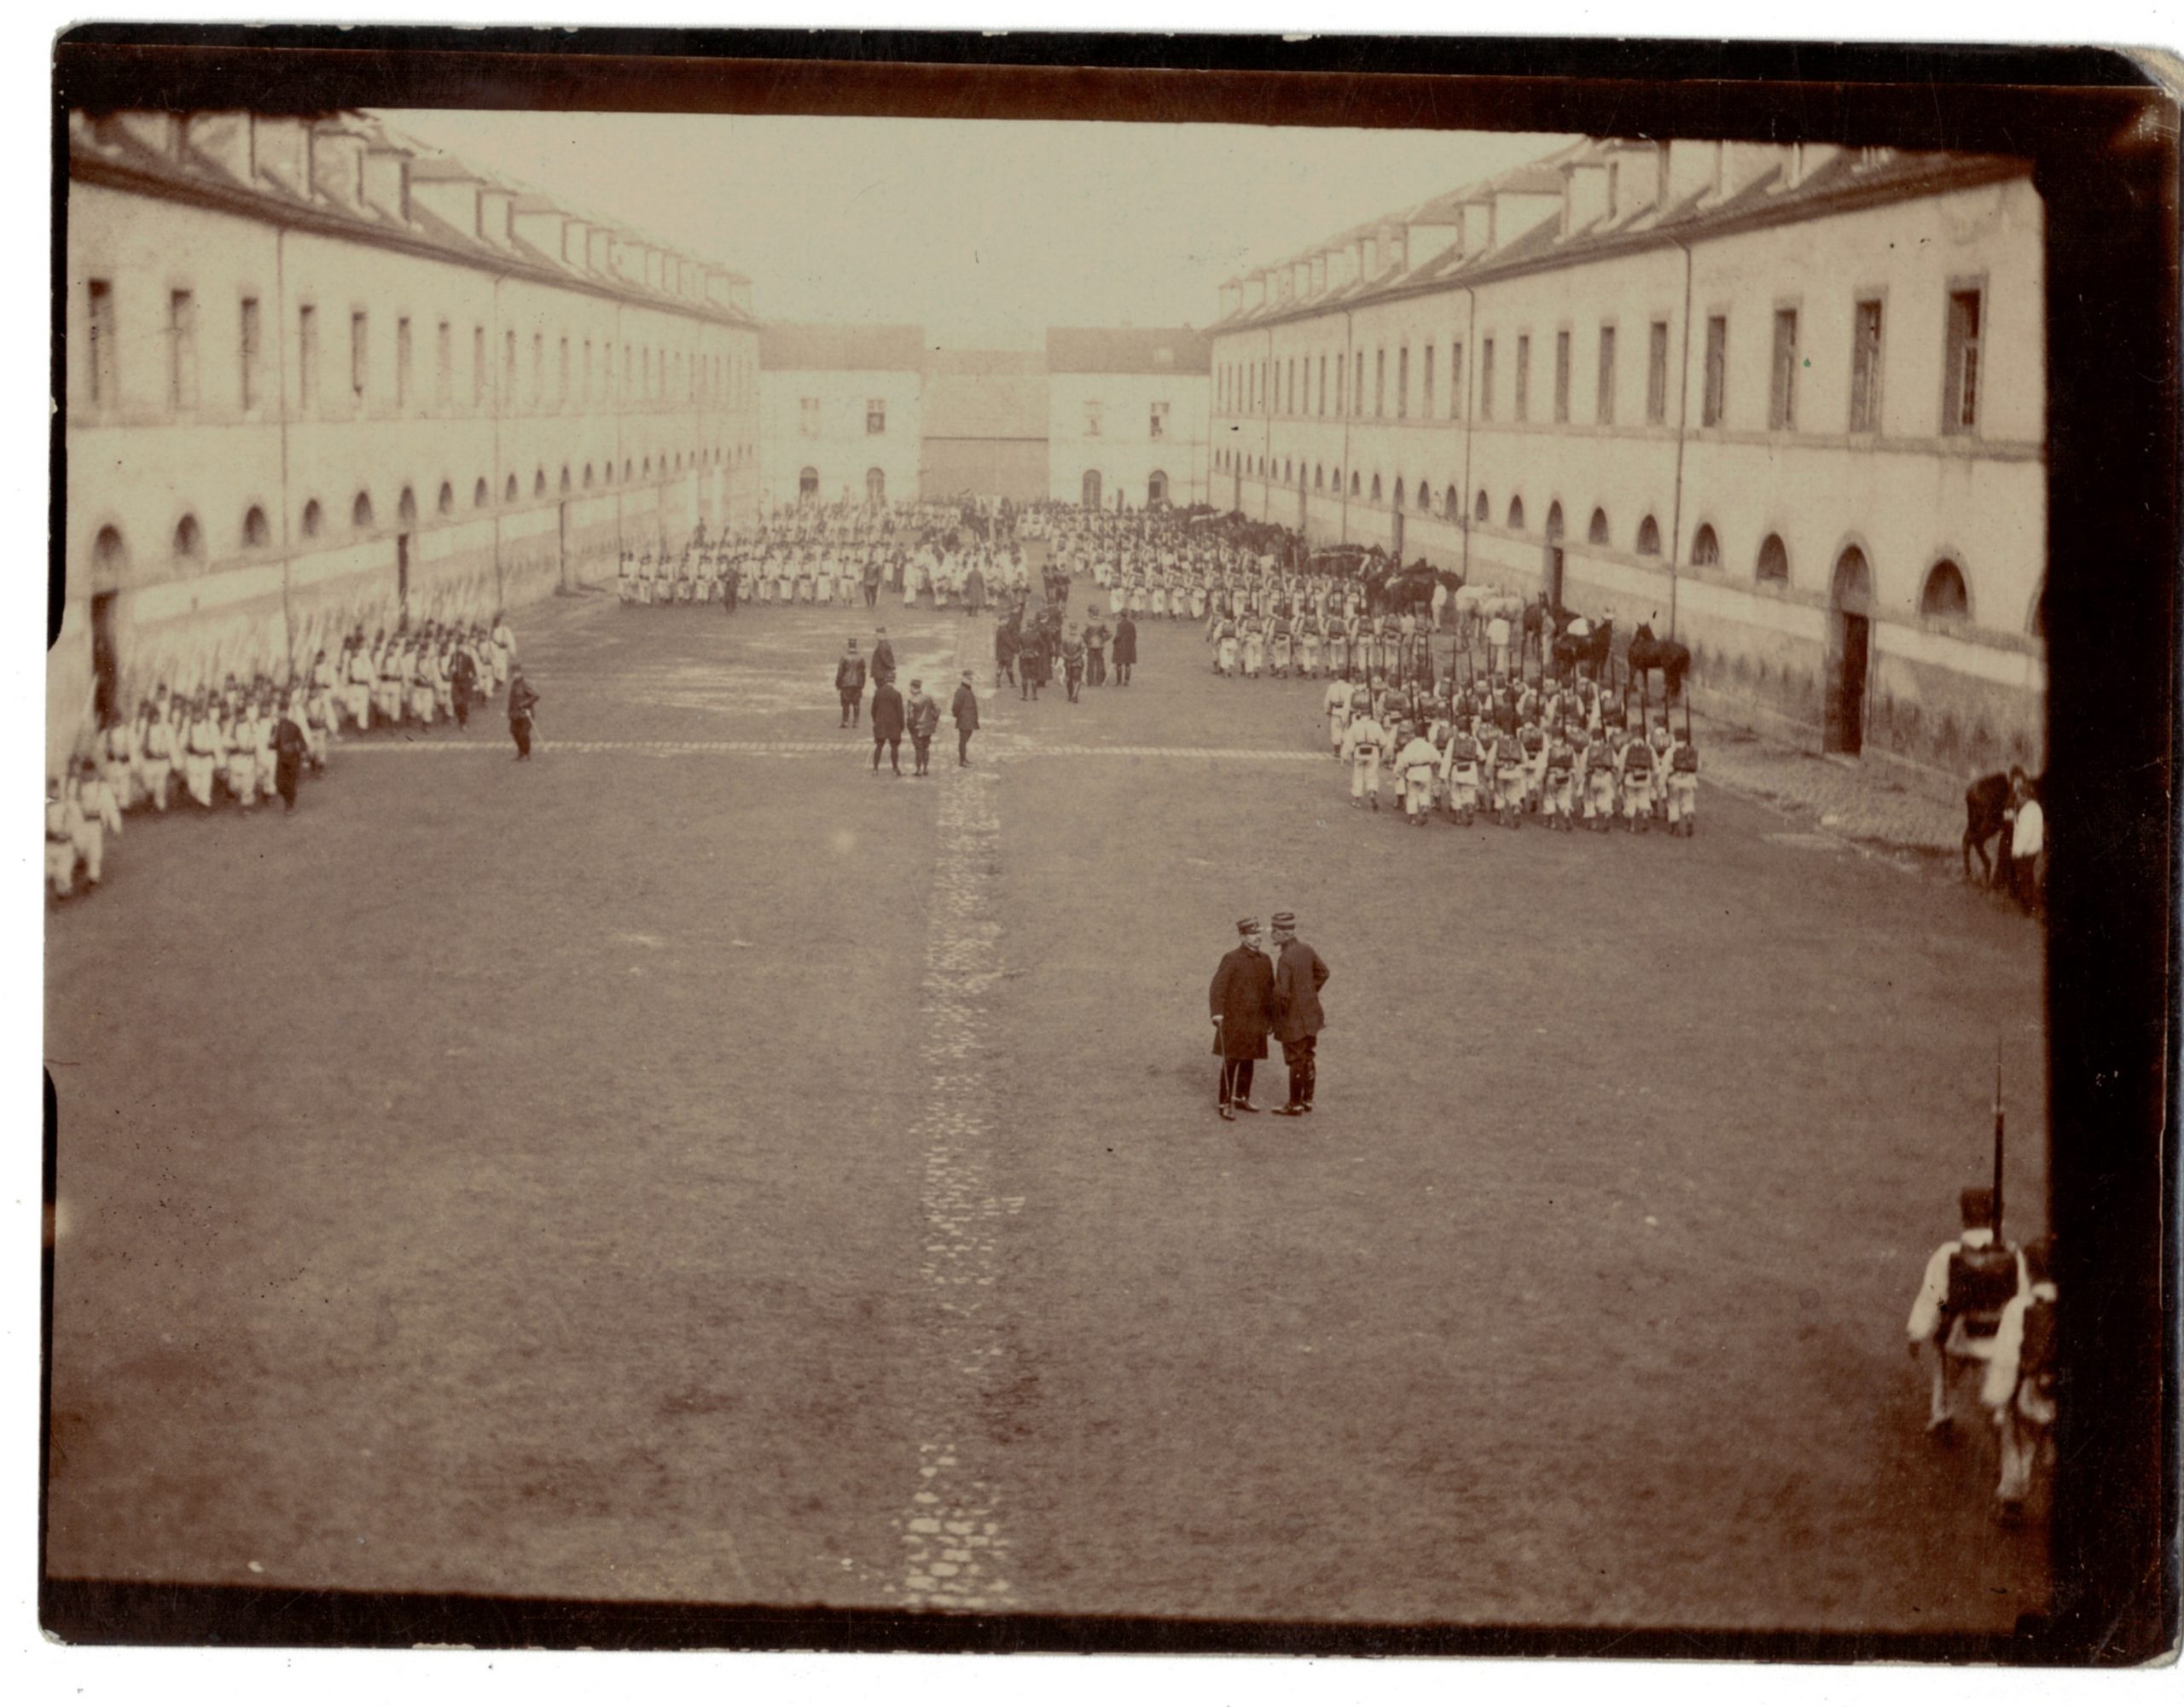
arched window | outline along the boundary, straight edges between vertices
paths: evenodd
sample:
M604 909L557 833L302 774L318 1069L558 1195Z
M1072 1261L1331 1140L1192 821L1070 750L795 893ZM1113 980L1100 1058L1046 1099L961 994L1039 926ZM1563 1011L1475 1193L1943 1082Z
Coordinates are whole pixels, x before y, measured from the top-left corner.
M560 471L558 487L560 493L566 494L572 490L572 477L570 469L567 465L564 465Z
M505 487L503 502L512 503L517 501L520 492L518 479L512 472L508 477Z
M195 564L203 561L204 548L202 530L194 515L185 514L177 525L172 539L172 555L177 564Z
M1484 490L1481 489L1477 494L1474 508L1474 520L1483 524L1490 520L1490 500Z
M868 468L865 477L865 487L868 502L876 504L884 502L886 495L886 479L884 470L877 467Z
M1370 490L1370 499L1376 502L1380 501L1382 496L1382 485L1381 477L1376 473L1373 479Z
M1314 472L1314 485L1316 490L1324 490L1325 483L1325 471L1324 465L1316 463Z
M301 517L301 531L305 537L317 537L322 531L323 517L322 506L316 499L307 502Z
M417 513L414 489L404 485L398 497L398 517L400 525L405 530L414 525Z
M582 478L583 489L590 490L595 483L595 471L594 465L589 462L584 465Z
M1414 499L1416 509L1424 514L1431 514L1432 508L1431 491L1428 484L1421 479L1414 489Z
M490 488L485 477L479 477L473 488L473 508L484 508L490 502Z
M1292 478L1292 469L1289 459L1284 459L1282 466L1282 478L1285 484L1288 483Z
M1920 613L1926 618L1962 620L1969 616L1968 589L1960 567L1951 560L1943 559L1936 563L1928 574L1921 598Z
M1455 485L1451 484L1446 489L1444 502L1444 515L1448 520L1459 522L1461 519L1461 503L1460 493Z
M1511 531L1520 531L1524 530L1526 522L1521 496L1512 496L1507 514L1507 526Z
M1719 565L1720 556L1718 539L1715 531L1710 525L1702 524L1693 538L1691 561L1696 566L1714 566Z
M1397 476L1393 489L1393 503L1395 508L1401 508L1406 505L1406 487L1403 477Z
M799 478L799 495L800 499L816 498L819 491L819 474L815 467L808 466L801 469Z
M643 460L642 466L642 473L648 478L652 472L652 461L648 456Z
M1564 537L1565 525L1562 508L1559 501L1552 502L1546 522L1544 537L1550 542L1559 542Z
M270 524L263 508L253 506L247 511L242 527L242 544L246 549L263 549L270 544Z
M1350 494L1354 497L1360 496L1361 487L1360 474L1353 468L1350 479Z
M1654 518L1649 514L1642 519L1637 531L1635 545L1637 553L1641 555L1655 556L1659 554L1660 546L1659 530Z
M533 489L533 496L540 496L545 495L547 489L547 478L543 469L542 466L535 470Z
M362 531L370 528L374 524L374 509L368 491L360 491L356 496L352 504L351 520L352 530Z
M1606 546L1611 544L1611 531L1608 520L1603 508L1596 508L1592 513L1589 525L1588 536L1589 543L1594 545Z
M2043 578L2033 604L2028 624L2029 631L2034 637L2045 639L2047 625L2046 584Z
M455 498L451 483L444 480L439 488L437 501L437 512L443 516L450 514L454 508Z
M1785 546L1778 535L1769 534L1763 542L1758 553L1755 572L1757 580L1762 583L1786 584L1789 578L1789 566Z
M633 466L630 460L625 459L622 479L626 483L633 478Z
M90 559L92 586L95 590L112 589L119 585L127 565L127 552L125 542L117 529L109 525L102 528L95 538Z

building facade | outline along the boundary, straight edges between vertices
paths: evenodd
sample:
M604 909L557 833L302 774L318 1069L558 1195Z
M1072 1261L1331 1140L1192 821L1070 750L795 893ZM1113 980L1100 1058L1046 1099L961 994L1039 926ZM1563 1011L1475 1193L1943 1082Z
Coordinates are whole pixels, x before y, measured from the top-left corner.
M917 325L766 325L759 336L761 411L760 496L767 509L803 500L833 502L916 498L925 410L925 334Z
M130 709L160 681L177 691L260 670L283 677L356 624L481 618L580 580L609 578L620 552L752 513L758 502L759 361L746 281L411 143L373 119L157 112L70 115L66 314L66 603L49 666L48 763L66 758L107 708Z
M1213 342L1212 501L1332 540L1366 542L1615 619L1621 636L1642 620L1692 647L1696 703L1829 751L1905 762L1931 782L2008 763L2044 762L2046 508L2043 219L2026 165L1994 158L1678 141L1662 145L1595 140L1368 225L1225 287Z
M1005 498L1023 504L1045 497L1048 482L1048 380L1042 353L1036 350L939 350L928 352L926 378L928 400L921 456L921 490L930 498L966 495Z
M1206 502L1211 345L1205 335L1188 328L1053 328L1047 334L1048 478L1046 496L1112 508L1119 500L1133 508L1163 501L1181 507Z

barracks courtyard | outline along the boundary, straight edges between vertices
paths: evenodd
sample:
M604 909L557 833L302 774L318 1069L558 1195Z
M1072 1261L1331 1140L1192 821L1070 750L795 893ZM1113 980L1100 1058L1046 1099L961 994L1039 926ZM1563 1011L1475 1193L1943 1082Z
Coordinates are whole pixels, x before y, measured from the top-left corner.
M839 729L832 665L864 608L624 608L608 591L513 613L540 713L535 758L514 764L503 717L344 741L294 813L133 815L98 896L48 916L49 1061L59 1101L48 1568L55 1577L802 1606L1443 1623L1890 1631L2005 1630L2047 1597L2044 1505L2012 1530L1992 1518L1995 1443L1980 1413L1936 1443L1902 1325L1928 1251L1954 1232L1957 1189L1985 1180L1997 1042L2008 1087L2012 1234L2045 1222L2045 1090L2039 930L1938 861L1888 857L1702 774L1698 837L1561 835L1351 811L1313 682L1217 679L1197 624L1145 621L1131 687L993 694L992 618L880 603L902 667L941 700L973 668L985 720L962 770L944 720L929 781L871 774L869 738ZM1240 916L1288 909L1332 971L1314 1113L1217 1120L1205 988ZM1256 1100L1281 1100L1278 1048Z

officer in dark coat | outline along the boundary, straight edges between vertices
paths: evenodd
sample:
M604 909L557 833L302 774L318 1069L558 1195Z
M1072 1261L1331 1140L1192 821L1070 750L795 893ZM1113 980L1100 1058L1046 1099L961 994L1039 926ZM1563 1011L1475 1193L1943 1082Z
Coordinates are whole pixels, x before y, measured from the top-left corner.
M897 671L895 656L885 627L878 629L878 637L871 657L870 676L875 684L892 685Z
M1274 966L1260 947L1260 925L1255 917L1237 921L1240 943L1221 961L1211 983L1209 1000L1215 1031L1214 1052L1223 1059L1217 1108L1222 1119L1233 1120L1234 1110L1258 1112L1250 1097L1255 1060L1267 1058L1267 1041L1274 1019Z
M890 680L881 680L875 688L870 706L870 727L874 738L872 769L875 775L883 746L886 748L895 774L900 777L899 746L905 725L905 708L903 696Z
M857 641L852 637L848 640L845 652L839 661L834 682L841 705L840 727L854 727L861 716L862 700L868 666L858 651Z
M1313 949L1297 938L1295 915L1287 911L1275 914L1273 926L1277 953L1274 996L1275 1035L1281 1042L1289 1078L1288 1101L1275 1112L1293 1116L1310 1112L1316 1086L1317 1035L1327 1024L1318 993L1329 977L1329 970Z
M1136 660L1136 626L1132 617L1126 611L1118 616L1113 635L1112 651L1116 682L1118 686L1129 685L1131 671Z

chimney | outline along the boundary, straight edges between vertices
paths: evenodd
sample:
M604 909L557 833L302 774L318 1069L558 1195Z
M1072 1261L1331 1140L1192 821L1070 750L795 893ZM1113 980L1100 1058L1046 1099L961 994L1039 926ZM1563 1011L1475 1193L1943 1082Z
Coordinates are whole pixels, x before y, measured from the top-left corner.
M410 152L382 143L367 144L363 156L363 197L369 205L407 224L409 218L406 177Z
M1244 307L1248 311L1255 311L1265 305L1267 291L1267 275L1263 271L1253 273L1246 278L1243 287Z
M308 125L300 119L253 114L252 152L258 174L291 195L301 198L308 196L311 177Z
M478 202L479 236L496 247L506 248L510 246L511 217L514 196L513 191L490 183L480 191Z
M236 180L247 183L251 179L249 117L241 110L193 113L183 119L186 142L195 153L215 164Z
M1588 160L1571 162L1563 168L1564 190L1561 235L1565 237L1575 235L1605 218L1609 211L1607 188L1608 168L1605 161Z
M1457 243L1460 227L1454 222L1438 218L1432 221L1411 224L1406 229L1406 252L1410 267L1415 269L1444 255Z
M1772 172L1786 168L1787 150L1783 145L1746 142L1733 142L1723 144L1722 194L1724 198L1738 195L1757 184Z
M313 131L311 154L313 189L319 197L351 212L359 209L363 190L363 165L364 144L362 138L334 128L322 126Z
M1667 145L1664 169L1665 189L1663 200L1665 204L1680 206L1698 195L1713 195L1721 189L1722 145L1719 142L1676 138Z
M1220 317L1226 320L1241 311L1243 299L1243 287L1240 280L1232 279L1221 287L1219 292Z
M561 257L566 216L540 196L526 196L511 206L510 228L513 235L545 255L557 259Z

